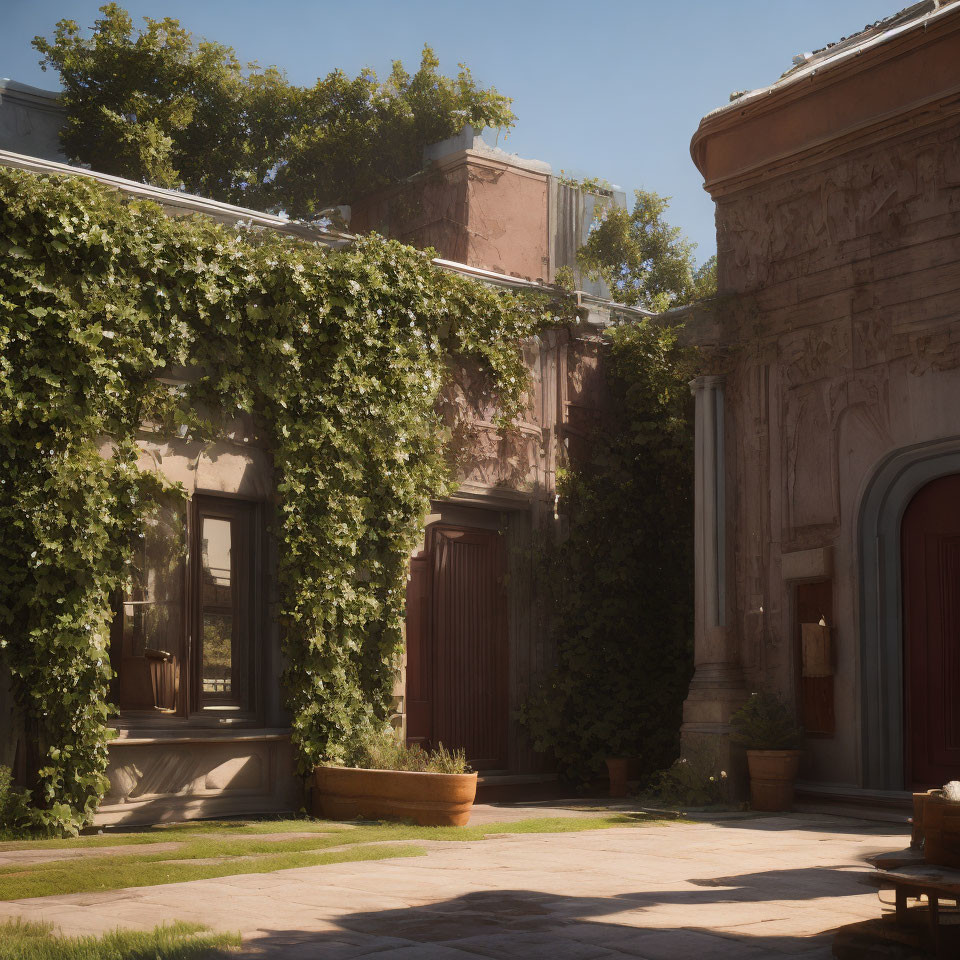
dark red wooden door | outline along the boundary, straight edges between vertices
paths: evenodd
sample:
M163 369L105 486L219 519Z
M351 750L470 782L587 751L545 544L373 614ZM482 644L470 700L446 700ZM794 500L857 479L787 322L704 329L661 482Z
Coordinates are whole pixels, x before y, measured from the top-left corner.
M497 531L437 524L428 530L429 570L413 565L407 593L407 687L408 741L463 749L476 770L508 768L508 667L503 542Z
M915 789L939 786L960 775L960 474L934 480L918 491L905 512L902 524L902 562L906 737L908 778Z

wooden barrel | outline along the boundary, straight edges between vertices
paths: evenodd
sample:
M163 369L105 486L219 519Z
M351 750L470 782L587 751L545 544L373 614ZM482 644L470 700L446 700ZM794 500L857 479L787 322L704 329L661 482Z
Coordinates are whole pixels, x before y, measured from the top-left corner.
M948 801L935 793L929 793L922 805L922 827L924 838L924 858L928 863L960 869L960 803Z

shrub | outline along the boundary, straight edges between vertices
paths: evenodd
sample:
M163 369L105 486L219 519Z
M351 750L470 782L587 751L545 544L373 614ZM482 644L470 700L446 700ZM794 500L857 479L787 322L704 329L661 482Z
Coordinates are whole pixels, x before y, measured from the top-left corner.
M777 695L767 692L751 693L747 701L731 718L732 731L731 740L751 750L782 750L795 749L800 743L802 732L796 721L793 713Z
M431 751L425 750L419 745L408 746L396 730L389 727L382 730L369 730L359 738L350 766L368 769L459 774L471 772L463 749L448 750L441 744Z
M12 773L9 767L0 766L0 838L17 838L29 832L33 820L28 791L17 788L13 783Z
M691 749L669 767L654 774L641 797L649 802L680 807L699 807L726 804L730 802L728 776L715 752L704 749Z

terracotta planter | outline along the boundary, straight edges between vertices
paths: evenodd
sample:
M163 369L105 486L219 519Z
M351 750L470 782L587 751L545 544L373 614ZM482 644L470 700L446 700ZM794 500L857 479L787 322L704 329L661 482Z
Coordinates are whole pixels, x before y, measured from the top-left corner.
M619 757L609 757L604 760L608 769L609 785L609 797L624 797L628 795L628 781L637 777L639 761L635 758Z
M422 826L462 826L468 823L476 792L478 774L446 774L320 766L315 769L311 811L316 816L332 820L369 819L396 819L411 820Z
M794 784L799 770L800 750L746 750L751 781L751 805L754 810L773 812L786 811L792 809L794 798Z
M944 800L938 791L930 791L922 805L922 826L924 841L924 858L928 863L960 869L960 803Z

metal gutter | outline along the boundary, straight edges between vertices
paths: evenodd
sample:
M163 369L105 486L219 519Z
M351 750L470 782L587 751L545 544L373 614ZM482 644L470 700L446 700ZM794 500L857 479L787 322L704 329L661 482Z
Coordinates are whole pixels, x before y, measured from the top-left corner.
M188 213L201 213L231 226L241 221L333 247L346 246L354 240L353 235L328 230L279 216L205 198L184 192L158 187L79 167L0 149L0 166L17 168L40 174L74 176L93 180L128 195L156 202L165 207Z
M558 288L545 283L512 276L454 261L447 260L440 258L435 258L431 261L440 268L485 281L494 285L518 289L537 290L545 292L553 292Z

